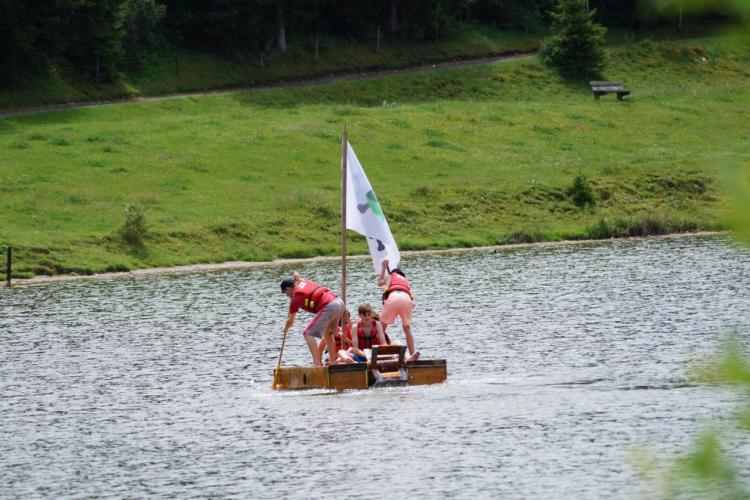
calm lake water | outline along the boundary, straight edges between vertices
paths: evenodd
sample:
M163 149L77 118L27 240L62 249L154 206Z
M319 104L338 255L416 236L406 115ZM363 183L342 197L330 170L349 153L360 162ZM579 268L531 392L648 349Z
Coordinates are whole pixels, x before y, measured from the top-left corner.
M66 283L0 291L0 497L225 497L304 498L330 496L436 498L634 498L644 494L633 457L640 448L668 457L687 447L702 428L726 420L741 398L733 390L690 383L690 365L714 353L725 335L734 329L750 331L750 256L721 238L689 238L408 257L401 262L416 291L415 340L425 357L447 358L450 378L442 385L341 392L273 392L270 388L288 302L277 285L292 268L270 267L246 271ZM351 310L361 301L379 302L370 259L349 262L348 303ZM309 356L300 333L310 316L301 312L286 345L284 364L308 365ZM339 263L317 263L298 266L303 275L338 288ZM747 439L731 441L729 452L746 465L750 449ZM399 328L392 328L392 337L404 341Z

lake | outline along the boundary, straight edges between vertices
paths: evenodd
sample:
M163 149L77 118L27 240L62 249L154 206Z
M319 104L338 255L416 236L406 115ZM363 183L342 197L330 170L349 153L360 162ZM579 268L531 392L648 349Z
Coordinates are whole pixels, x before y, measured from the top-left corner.
M241 271L71 282L0 290L0 497L198 497L313 498L325 496L435 498L631 498L645 495L637 470L639 451L666 458L688 448L702 429L725 422L742 397L730 389L693 382L693 366L715 353L728 333L750 330L750 254L720 237L653 239L403 257L401 266L412 283L417 304L413 326L416 344L426 358L447 358L449 379L441 385L338 392L322 391L276 392L270 389L288 303L278 284L293 268L270 266ZM347 305L353 312L362 301L381 306L370 259L355 259L348 266ZM286 343L284 365L306 365L311 359L300 333L311 316L301 311ZM317 262L297 266L302 275L338 289L341 271L338 262ZM728 452L744 466L748 463L748 436L732 441ZM388 329L395 341L404 341L399 325Z

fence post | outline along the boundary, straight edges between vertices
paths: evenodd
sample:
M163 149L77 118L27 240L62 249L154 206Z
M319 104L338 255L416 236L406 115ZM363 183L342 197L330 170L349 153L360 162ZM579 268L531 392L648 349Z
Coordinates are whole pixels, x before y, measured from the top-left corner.
M12 264L11 266L12 256L12 247L8 246L6 249L6 281L7 281L6 285L9 289L11 286L11 272Z

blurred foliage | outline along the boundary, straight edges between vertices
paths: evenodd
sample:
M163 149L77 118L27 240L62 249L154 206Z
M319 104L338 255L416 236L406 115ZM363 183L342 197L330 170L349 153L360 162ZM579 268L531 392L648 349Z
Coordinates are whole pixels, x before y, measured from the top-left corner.
M745 244L750 245L750 163L746 163L736 174L732 175L730 186L732 186L735 204L734 227L737 239Z
M738 432L746 437L750 428L750 364L739 333L727 340L720 356L703 364L697 371L696 381L713 384L732 385L742 396L740 407L727 421L729 426L705 431L696 440L690 450L672 463L666 472L653 474L653 470L659 470L659 464L649 457L639 461L642 468L642 476L661 498L694 498L745 499L750 498L750 489L739 477L740 465L736 463L736 459L727 453L721 443L731 440L730 435ZM733 196L734 213L732 220L733 237L743 245L750 245L750 163L746 162L739 169L727 169L726 179ZM741 15L746 22L750 11L750 2L746 0L653 0L652 4L663 12L685 14L723 13L727 15Z
M745 14L750 13L750 3L746 0L650 0L656 7L656 8L664 12L682 12L688 14L699 14L712 13L729 15L736 14Z
M703 431L695 440L691 447L672 462L663 463L647 453L638 457L637 462L648 496L660 498L743 499L750 498L750 490L740 475L741 468L735 457L728 453L723 443L732 442L732 436L739 432L746 436L750 428L750 363L739 336L735 335L726 342L719 356L700 365L696 370L695 381L701 383L729 385L741 394L742 402L737 411L724 421L727 425Z

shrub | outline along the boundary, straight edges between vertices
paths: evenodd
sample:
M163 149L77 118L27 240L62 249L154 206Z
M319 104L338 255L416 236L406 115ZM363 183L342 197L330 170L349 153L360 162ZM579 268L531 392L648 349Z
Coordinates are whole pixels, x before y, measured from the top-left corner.
M582 175L576 176L572 184L566 191L566 195L571 198L574 204L580 208L583 208L587 206L593 207L595 204L595 198L594 193L586 177Z
M553 24L556 34L544 41L539 51L540 58L547 64L554 67L563 75L569 77L597 77L601 75L606 63L606 55L603 48L605 28L593 22L594 10L588 12L586 0L559 0L557 7L551 14L553 18Z
M121 231L121 235L124 242L129 245L139 247L143 246L143 240L146 236L148 228L144 211L135 206L125 205L125 221Z

